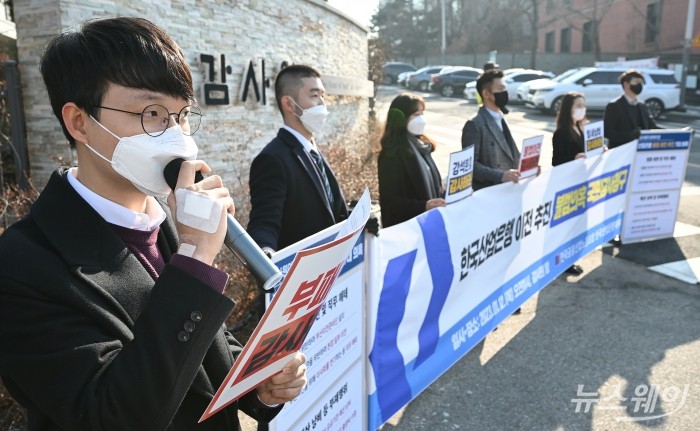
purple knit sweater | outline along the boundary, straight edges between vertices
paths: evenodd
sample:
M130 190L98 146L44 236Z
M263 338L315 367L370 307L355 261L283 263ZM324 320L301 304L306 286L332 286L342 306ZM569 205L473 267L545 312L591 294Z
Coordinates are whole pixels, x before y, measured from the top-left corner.
M111 224L112 229L120 237L127 247L138 259L155 281L166 265L161 252L158 248L157 242L159 227L150 232L131 229ZM220 293L224 291L229 276L224 272L200 261L180 254L174 254L169 263L187 272Z

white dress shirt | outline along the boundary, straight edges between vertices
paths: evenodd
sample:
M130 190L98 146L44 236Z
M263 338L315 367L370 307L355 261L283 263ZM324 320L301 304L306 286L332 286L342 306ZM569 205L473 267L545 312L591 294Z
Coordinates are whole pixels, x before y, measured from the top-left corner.
M78 194L106 221L112 224L131 229L143 231L152 231L162 223L166 219L166 214L154 197L149 196L147 197L145 213L141 213L131 210L105 198L95 193L80 182L76 177L79 168L74 167L69 170L68 177L68 181Z

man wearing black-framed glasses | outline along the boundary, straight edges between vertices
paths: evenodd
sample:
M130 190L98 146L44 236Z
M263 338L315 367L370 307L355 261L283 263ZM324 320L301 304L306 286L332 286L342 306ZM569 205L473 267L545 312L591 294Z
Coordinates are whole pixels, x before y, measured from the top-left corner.
M259 421L269 422L281 408L280 404L296 398L305 384L304 354L297 352L279 373L201 424L197 422L241 350L240 344L222 327L235 303L223 294L229 276L213 266L226 234L226 212L233 214L233 202L219 176L210 176L195 184L195 171L210 172L205 162L197 159L197 147L191 135L199 129L202 113L196 106L190 70L178 45L161 29L143 18L114 18L87 22L79 29L61 34L48 44L40 66L54 112L78 158L78 167L56 170L26 217L0 235L0 374L8 390L28 411L29 431L54 429L71 430L237 430L239 408ZM212 207L213 232L191 226L177 215L193 210L176 198L163 178L163 167L174 158L185 158L175 187L205 200Z
M155 137L159 136L166 132L170 124L170 118L174 116L175 123L179 125L183 133L188 136L192 136L200 127L202 114L200 108L195 105L188 105L184 107L178 112L169 112L167 107L157 104L153 104L145 107L142 112L135 112L99 105L93 107L129 114L140 117L143 130L149 135Z

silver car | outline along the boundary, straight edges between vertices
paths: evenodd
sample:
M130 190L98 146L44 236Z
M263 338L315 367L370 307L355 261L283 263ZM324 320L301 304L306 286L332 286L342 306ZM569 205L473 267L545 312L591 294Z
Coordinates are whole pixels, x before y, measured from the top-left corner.
M426 92L429 91L429 87L431 80L431 76L440 72L443 68L450 67L445 65L441 65L435 66L429 65L417 70L417 71L412 73L406 80L406 87L412 90L417 90Z

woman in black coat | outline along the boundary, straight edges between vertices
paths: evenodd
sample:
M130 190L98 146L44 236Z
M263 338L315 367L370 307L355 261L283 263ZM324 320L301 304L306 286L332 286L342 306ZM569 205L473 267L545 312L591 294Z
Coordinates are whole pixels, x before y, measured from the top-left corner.
M587 121L586 116L586 106L583 94L576 92L570 92L564 96L557 118L557 128L554 133L553 138L553 148L552 165L556 166L581 158L585 158L583 126ZM565 271L574 275L579 275L583 273L583 269L581 266L574 264Z
M435 148L434 143L424 135L425 121L423 115L425 103L422 97L406 93L398 96L392 101L388 114L384 132L381 141L382 148L378 158L378 172L382 227L388 227L410 219L430 209L445 205L440 174L431 156Z
M576 92L570 92L564 96L557 118L557 127L553 137L553 148L552 165L557 166L575 159L581 158L585 158L583 130L583 125L587 122L586 115L586 106L583 94Z

